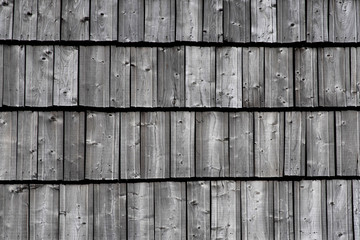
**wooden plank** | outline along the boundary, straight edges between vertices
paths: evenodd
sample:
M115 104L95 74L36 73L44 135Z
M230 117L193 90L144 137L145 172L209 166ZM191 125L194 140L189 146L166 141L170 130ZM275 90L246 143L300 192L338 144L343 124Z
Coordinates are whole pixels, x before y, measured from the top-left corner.
M184 107L185 103L184 99L185 97L185 89L184 91L185 83L185 49L182 45L177 47L170 47L158 48L157 54L158 58L158 107Z
M86 148L85 179L119 179L119 149L120 113L91 112L87 112L86 133Z
M274 225L275 239L285 239L294 240L294 217L293 194L293 182L287 181L274 181Z
M202 41L203 13L203 0L176 0L176 41L193 41L198 42Z
M252 112L229 112L229 135L230 141L229 150L230 172L230 177L254 177L254 117Z
M332 48L318 48L319 54L318 58L319 64L319 106L347 106L346 92L351 90L347 88L350 82L350 49L346 48L336 47L337 48L332 47Z
M0 157L1 161L0 162L0 180L16 180L16 162L17 140L17 112L0 112Z
M318 107L318 69L317 52L317 48L310 48L304 47L302 48L295 48L295 100L296 106L305 107Z
M168 178L170 175L170 145L169 147L170 139L170 112L141 112L141 157L141 177L145 179L154 178Z
M54 74L54 105L61 106L77 106L78 102L78 48L71 46L55 46Z
M265 48L265 107L290 107L294 106L293 99L294 98L293 93L293 48Z
M324 42L328 41L328 0L307 0L307 42Z
M131 107L156 107L157 101L157 49L152 47L132 47L130 57L131 55L131 71L130 69L131 77Z
M49 185L51 184L42 185L30 184L30 239L58 239L59 233L59 193L60 189L59 185Z
M248 47L243 49L243 103L243 107L265 107L265 92L264 69L265 71L264 64L265 60L264 51L263 47Z
M294 212L295 220L295 239L327 239L326 208L326 191L325 180L304 180L299 182L294 182L294 206L295 214Z
M17 40L36 40L37 28L38 10L37 8L38 0L17 0L14 5L14 17L13 34L12 39Z
M4 49L3 45L0 45L0 74L1 72L0 77L0 107L2 106L3 93L4 77L4 62L5 62L9 59L7 59L4 61Z
M128 205L127 212L128 216L127 220L128 226L128 230L127 235L128 239L132 239L136 240L143 239L153 240L155 235L154 228L154 183L127 183L127 207Z
M1 226L0 237L2 239L10 239L27 240L29 236L28 222L29 208L29 189L28 185L20 185L0 184L0 225Z
M28 45L26 48L26 72L25 79L26 77L25 105L33 107L46 107L52 105L53 86L54 54L53 46L35 46Z
M351 47L350 50L350 65L351 63L350 70L350 82L346 82L346 86L347 92L346 90L347 105L350 106L360 106L360 91L358 91L358 87L360 84L360 67L357 66L360 66L360 50L359 48Z
M250 0L224 0L223 4L224 6L224 41L229 42L250 42L250 27L251 25L249 20L251 12L250 11Z
M39 112L38 140L38 180L63 180L63 137L64 131L63 122L63 112Z
M277 9L276 0L256 0L251 2L251 42L277 42L277 26L276 24L277 20L276 13Z
M121 127L120 131L121 135L120 140L121 138L120 145L120 161L121 179L131 179L140 178L140 124L141 126L140 119L140 112L120 112L121 122Z
M85 179L85 116L85 112L75 112L65 111L64 114L64 180L74 181L81 180Z
M38 13L37 32L36 39L42 41L49 41L60 40L60 32L61 10L61 0L38 0Z
M274 217L273 213L274 209L274 204L273 206L274 198L273 193L274 183L271 181L245 181L241 183L241 205L242 213L241 211L242 227L242 239L246 240L249 239L267 239L271 240L274 239Z
M211 219L210 211L211 207L210 202L211 197L210 192L210 181L195 181L193 182L187 182L187 234L188 239L210 239Z
M118 28L118 42L138 42L144 40L145 16L144 18L145 12L144 0L122 0L118 1L119 7L118 11L119 15Z
M110 63L111 61L110 78L110 107L119 107L121 108L130 107L130 47L123 47L111 46L111 58Z
M155 239L186 239L186 182L154 182L155 200Z
M37 164L38 150L38 144L37 146L38 138L38 112L24 111L18 111L18 125L17 148L17 167L16 165L17 173L17 180L32 180L38 178Z
M223 0L204 0L204 4L203 6L204 10L203 14L203 36L202 40L205 42L223 42Z
M357 19L356 19L358 15L356 5L359 4L357 1L349 0L340 1L330 0L329 3L329 42L357 42Z
M284 113L278 112L255 112L255 156L255 176L260 177L280 177L283 175L284 153Z
M3 64L3 79L4 83L3 94L3 99L2 104L8 106L24 106L25 76L25 45L4 45L4 49L3 55L6 60Z
M212 181L211 184L211 239L241 239L241 202L240 191L241 185L239 181Z
M217 107L242 108L242 48L229 47L216 48L216 105Z
M277 31L278 29L277 36L278 42L288 43L293 42L298 42L306 40L306 29L305 0L291 0L287 1L277 1L278 6L277 15Z
M110 85L110 46L80 46L80 64L79 85L80 89L79 94L79 104L84 106L103 107L109 107Z
M125 182L120 184L115 183L111 184L95 184L94 187L94 239L126 239L127 220L126 219L126 186Z
M6 0L8 1L4 1L0 6L0 39L3 40L11 39L12 38L13 30L13 17L14 9L13 11L14 5L14 0Z
M215 80L216 76L215 71L215 67L216 62L215 57L215 47L207 47L187 46L185 50L186 50L186 58L185 67L186 71L185 76L185 107L215 107Z
M305 140L306 136L306 112L285 112L285 149L284 176L305 176L306 164L306 144Z
M195 112L178 112L171 112L170 118L171 120L171 127L170 131L171 143L170 142L171 150L171 165L171 177L178 178L195 177Z
M62 0L61 33L61 40L77 40L79 41L84 40L89 40L90 8L90 0Z
M117 34L118 36L117 29L118 20L117 11L117 7L118 0L91 0L90 3L90 40L95 41L110 41L117 40Z
M59 223L59 240L74 239L93 239L93 228L94 224L93 219L93 202L94 204L93 185L91 184L84 185L60 185L60 200Z
M358 158L360 154L359 143L360 145L360 113L357 111L337 111L336 114L336 170L337 175L342 176L356 176L360 175L360 168Z
M353 224L354 238L355 240L359 240L360 238L360 180L352 180L352 189L353 207Z
M334 120L334 112L320 112L308 112L306 125L307 131L306 135L307 157L307 176L335 176L335 157Z

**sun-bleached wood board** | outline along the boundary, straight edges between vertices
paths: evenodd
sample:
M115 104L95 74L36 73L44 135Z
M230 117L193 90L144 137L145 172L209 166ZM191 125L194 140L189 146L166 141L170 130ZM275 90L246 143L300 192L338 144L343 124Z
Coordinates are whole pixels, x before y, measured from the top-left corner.
M120 113L94 112L87 112L86 133L86 146L85 179L119 179L119 159L120 123Z
M85 177L85 116L85 112L75 112L65 111L64 114L64 180L72 181L83 180Z
M203 11L203 26L202 33L203 31L203 36L202 40L205 42L223 42L223 0L204 0Z
M295 65L294 63L295 69L295 102L296 106L303 107L318 107L318 67L317 52L317 48L301 47L303 48L295 48Z
M38 127L38 180L63 180L63 136L64 131L63 122L63 112L57 111L59 112L39 112Z
M2 104L6 106L24 106L25 76L25 45L3 45L3 55L6 60L3 64L3 95Z
M90 0L62 0L61 33L61 40L82 41L89 40L89 36L90 12Z
M255 0L251 2L251 42L277 42L277 19L276 15L277 9L276 0Z
M250 42L250 32L251 34L250 28L251 24L249 20L251 12L250 9L250 0L224 0L223 4L224 10L224 42Z
M212 181L211 184L211 239L241 239L241 202L240 191L241 185L239 181L225 181Z
M194 177L195 175L195 112L188 112L179 111L175 112L170 112L170 119L171 123L170 130L171 144L170 142L171 150L171 164L170 162L171 170L171 177L177 178Z
M254 116L255 128L255 140L254 144L255 148L255 176L260 177L280 177L283 175L284 153L284 112L255 112Z
M95 41L112 41L117 40L118 18L117 14L118 12L118 0L90 0L90 40Z
M335 131L334 118L334 112L322 112L308 112L306 116L307 120L306 125L307 132L306 135L307 157L307 176L335 176L335 140L334 135Z
M154 240L155 235L154 210L154 183L150 182L150 183L143 182L141 183L127 183L127 223L128 227L127 232L127 239L139 240L144 239L150 240Z
M121 112L120 115L121 128L120 131L121 136L120 147L120 163L121 179L133 179L140 178L140 116L140 112Z
M350 77L350 81L347 86L346 96L347 100L347 105L350 106L360 106L360 91L358 90L360 85L360 48L356 47L351 47L350 50L350 65L351 63L350 69L351 73ZM359 13L360 11L360 6L359 8ZM359 19L359 23L360 25L360 21Z
M359 240L360 238L360 180L352 180L352 187L353 209L353 222L354 238L355 240Z
M0 6L0 39L3 40L11 39L12 38L13 30L13 17L14 9L13 11L14 5L14 0L6 0L8 1L3 1L3 2Z
M211 197L210 189L211 187L209 181L196 181L192 182L187 182L187 234L188 239L210 239L211 219L211 213L210 215L211 207L210 201Z
M157 94L158 98L157 105L159 107L184 107L185 103L185 89L184 91L185 83L185 46L177 46L175 47L159 47L157 52L158 60L158 85Z
M155 239L186 239L186 182L154 182L155 206L154 205L155 212Z
M0 73L3 73L1 74L0 75L0 108L2 105L3 92L4 78L4 46L2 45L0 45ZM6 59L5 62L9 60L7 59Z
M49 41L60 40L60 36L61 6L61 0L37 0L37 12L38 10L37 28L36 39L42 41Z
M17 148L17 163L16 167L17 173L17 180L36 180L38 177L37 165L38 149L38 112L24 111L18 111L18 125Z
M92 184L88 184L84 185L60 185L60 199L59 222L59 240L76 239L83 240L89 239L93 239L93 230L94 224L93 219L94 197L93 190L94 188Z
M151 178L168 178L170 174L170 113L169 112L142 112L140 117L141 121L141 145L141 161L140 165L141 169L141 177L146 179Z
M215 72L216 67L215 52L215 47L208 47L186 46L185 53L185 107L215 107L215 82L216 76Z
M359 17L359 13L357 11L357 6L359 2L355 0L341 0L343 1L329 0L329 42L357 42L357 18Z
M126 183L117 184L119 183L114 183L112 184L94 184L94 239L126 239L127 224L127 220L126 197Z
M26 80L25 93L25 105L33 107L45 107L52 106L53 96L53 85L54 55L54 51L53 46L36 46L26 45L26 72L25 76Z
M192 41L197 42L202 41L203 32L203 0L176 0L176 41Z
M131 87L131 107L156 107L157 101L157 48L153 47L131 47L130 60L131 67L130 71L131 75L130 77L131 81L130 85Z
M265 107L265 89L264 72L265 68L264 65L265 61L264 48L262 47L244 47L243 50L242 70L243 72L243 87L242 91L243 99L243 107Z
M57 106L76 106L78 103L78 47L72 46L55 46L54 75L54 94L53 104Z
M36 240L37 239L58 239L59 235L59 213L60 197L59 199L60 186L48 184L44 185L34 184L30 184L30 207L29 205L30 212L30 239Z
M275 239L285 239L294 240L294 215L293 194L294 196L293 189L293 182L289 181L274 181L274 221L274 225Z
M139 42L144 40L145 17L145 7L144 0L122 0L117 2L119 7L118 10L119 15L118 18L118 42Z
M306 41L306 0L288 0L286 1L277 1L278 10L277 11L277 38L278 42L286 43L295 42Z
M228 146L229 142L228 127L228 112L196 112L195 115L196 127L195 125L196 134L195 132L196 140L195 146L196 152L196 177L225 177L229 176L229 161Z
M328 0L307 0L307 36L307 42L324 42L328 41Z
M5 112L1 111L0 114L0 160L1 158L0 165L0 180L16 180L16 163L17 141L17 112L13 111L14 112Z
M242 48L232 47L223 47L216 49L216 105L217 107L240 108L242 107Z
M14 6L14 17L13 34L12 39L17 40L36 40L37 31L38 9L37 10L38 4L38 0L16 0Z

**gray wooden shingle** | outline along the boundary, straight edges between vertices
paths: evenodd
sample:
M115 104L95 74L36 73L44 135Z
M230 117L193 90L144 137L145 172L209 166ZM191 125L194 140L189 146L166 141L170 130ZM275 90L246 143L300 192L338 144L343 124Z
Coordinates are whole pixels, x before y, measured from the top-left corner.
M352 180L352 189L353 205L353 209L352 207L353 213L353 220L354 238L355 240L359 240L360 238L360 180Z
M0 180L16 180L16 162L17 140L17 112L0 112L0 160L1 158L0 165Z
M294 212L293 197L294 193L293 186L293 182L289 181L274 181L274 221L274 225L275 239L285 239L294 240Z
M61 0L37 0L37 10L38 14L37 23L37 28L36 39L42 41L49 41L60 40L60 36L61 6Z
M14 9L13 11L14 5L14 0L6 0L8 1L4 2L0 5L0 39L4 39L4 40L13 38L12 37L13 31L13 17Z
M144 40L144 35L145 17L144 19L145 11L144 0L122 0L117 2L119 6L118 13L119 13L118 20L118 42L136 42Z
M90 3L90 40L95 41L110 41L117 40L118 18L117 14L118 2L117 0L91 0Z
M251 2L251 42L277 42L277 20L276 13L277 9L276 0L255 0Z
M350 50L350 65L351 63L350 69L351 73L350 78L350 82L347 82L347 89L346 93L347 103L348 106L360 106L360 91L358 90L360 85L360 49L356 47L351 47Z
M222 42L223 40L223 0L204 0L203 11L203 26L202 33L203 31L203 36L202 40L205 42Z
M359 3L358 1L348 0L337 1L335 0L329 0L329 42L357 42L357 19L359 15L357 11L357 6Z
M203 13L203 0L176 0L176 41L196 41L194 42L202 41Z
M250 30L251 22L249 21L251 12L250 11L250 0L224 0L224 31L224 41L229 42L250 42L250 35L251 31Z
M12 39L17 40L36 40L37 28L38 10L37 8L38 0L17 0L14 5L14 17L13 34Z
M90 13L90 0L62 0L61 33L61 39L63 40L80 41L89 40L89 35Z
M324 42L328 41L328 0L307 0L307 36L307 42Z

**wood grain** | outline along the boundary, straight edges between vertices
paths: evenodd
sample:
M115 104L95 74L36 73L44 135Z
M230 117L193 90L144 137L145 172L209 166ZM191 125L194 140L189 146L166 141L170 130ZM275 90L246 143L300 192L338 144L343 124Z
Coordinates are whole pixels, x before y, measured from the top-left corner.
M328 41L329 37L328 36L328 6L329 8L328 0L307 0L307 42L324 42Z
M329 3L329 42L357 42L357 17L359 16L356 7L359 3L357 1L349 0L340 1L330 0Z
M37 28L36 39L42 41L56 41L60 40L60 36L61 6L61 0L37 0L37 12L38 10Z
M255 0L251 2L251 42L277 42L277 26L276 22L277 20L276 13L277 9L276 0Z
M138 42L144 40L145 16L145 7L144 0L122 0L117 2L119 7L118 10L119 15L118 18L118 42Z
M14 17L13 34L12 39L17 40L36 40L37 30L38 10L37 8L38 0L17 0L14 5Z
M10 39L12 38L13 30L13 26L14 0L6 0L8 1L3 1L0 5L0 39L5 40Z
M251 12L250 7L251 0L224 0L223 4L224 10L224 42L250 42L250 37L251 29L250 31L251 23L249 20Z
M294 232L294 210L293 199L294 193L293 186L293 182L287 181L274 181L274 227L275 239L287 239L291 240L295 239Z
M91 7L90 12L90 40L95 41L110 41L117 40L118 18L117 14L118 0L90 0Z
M305 35L306 29L306 9L305 11L306 4L305 0L290 0L286 1L278 1L277 18L277 38L279 42L298 42L307 40Z
M202 41L203 29L202 30L203 24L203 4L204 6L203 0L176 0L176 41L192 41L197 42Z
M90 0L62 0L61 33L61 40L80 41L89 40L90 8Z
M0 165L0 180L16 180L16 165L17 165L16 161L17 141L17 112L5 112L1 111L0 114L0 160L1 158Z
M204 10L203 19L203 36L202 40L205 42L222 42L223 40L223 0L204 0L204 4L203 6Z

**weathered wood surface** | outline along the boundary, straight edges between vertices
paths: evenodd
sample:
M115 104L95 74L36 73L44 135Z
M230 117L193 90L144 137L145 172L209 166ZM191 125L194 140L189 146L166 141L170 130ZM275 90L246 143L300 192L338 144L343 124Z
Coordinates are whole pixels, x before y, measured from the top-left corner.
M144 0L122 0L117 2L119 7L118 10L119 15L118 18L119 19L118 24L118 42L134 42L143 41L144 39L145 17L144 19L145 13L144 9L145 7Z
M251 24L249 20L251 12L250 11L250 0L224 0L223 4L224 10L224 41L231 42L250 42L250 28Z
M329 42L357 42L357 29L358 25L357 18L360 15L357 11L357 5L360 3L357 1L349 0L339 1L333 0L329 0Z
M276 0L255 0L251 2L251 42L277 42L277 18L276 14L277 10Z
M18 130L17 121L17 112L0 112L0 160L1 158L0 165L0 180L16 180L16 168L17 162L16 164L17 142L17 128Z
M13 17L14 9L13 11L14 5L14 0L5 0L7 1L3 1L0 5L0 39L5 40L10 39L12 38L13 30Z
M355 240L359 240L360 238L360 180L352 180L352 189L353 207L353 222L354 226L353 228L354 234L354 238Z
M61 39L64 40L80 41L89 40L89 35L90 13L90 0L62 0L61 33Z
M4 46L1 45L0 48L0 73L3 73L1 74L0 75L0 92L1 90L0 96L0 100L3 96L3 92L2 94L3 90L4 74ZM2 101L0 101L0 108L2 105ZM7 60L6 58L5 63Z
M285 1L277 1L277 5L278 9L277 10L277 38L279 42L298 42L306 40L306 16L305 12L306 12L305 6L306 2L305 0L287 0Z
M49 41L60 40L60 29L61 15L60 17L61 11L61 0L37 0L37 12L38 10L37 28L36 39L42 41Z
M203 0L176 0L176 41L202 41L203 32Z
M203 36L202 40L205 42L222 42L223 40L223 0L204 0L203 11Z
M38 4L38 0L16 0L14 6L14 19L13 32L12 39L17 40L36 40L37 31L38 9L37 10Z
M291 240L295 239L294 236L294 210L293 199L294 193L293 186L293 182L285 181L274 181L274 201L273 199L274 205L274 233L275 239L287 239Z
M360 85L360 48L357 48L353 47L351 48L350 49L350 65L351 63L350 69L351 73L350 78L350 82L347 82L347 92L346 90L347 104L349 106L360 106L360 91L358 90ZM359 6L359 10L360 8L360 4L358 4ZM360 25L360 21L359 19L359 23Z
M117 12L118 0L90 0L91 7L90 12L90 40L97 41L110 41L117 40L118 19Z
M328 0L307 0L306 4L307 6L307 41L310 42L323 42L328 41Z

